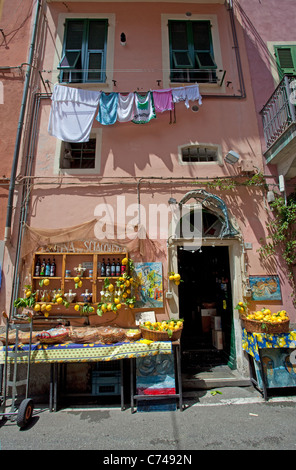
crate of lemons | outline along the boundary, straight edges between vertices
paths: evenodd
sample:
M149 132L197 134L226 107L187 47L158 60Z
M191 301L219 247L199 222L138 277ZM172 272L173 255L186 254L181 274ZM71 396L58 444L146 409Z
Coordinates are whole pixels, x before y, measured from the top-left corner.
M152 321L146 321L140 324L140 329L142 333L142 336L144 339L157 341L158 340L172 340L179 339L181 335L183 326L184 319L169 319L169 320L150 322Z
M242 319L245 327L247 331L254 332L264 332L268 333L287 332L289 331L289 325L290 319L288 313L284 310L280 310L276 312L272 312L270 309L266 308L249 313L248 311L247 304L243 302L239 302L236 308L239 310Z

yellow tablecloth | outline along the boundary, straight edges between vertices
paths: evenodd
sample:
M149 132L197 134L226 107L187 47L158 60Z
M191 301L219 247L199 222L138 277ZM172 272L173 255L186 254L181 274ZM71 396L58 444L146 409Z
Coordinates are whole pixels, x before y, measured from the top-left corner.
M137 341L135 342L125 342L105 345L100 343L82 344L67 343L50 345L40 344L33 344L31 350L31 363L58 363L81 362L88 362L109 361L130 358L134 358L164 354L172 354L172 344L170 341L166 342L154 342L146 344ZM4 364L5 358L5 346L0 346L0 364ZM8 347L8 362L13 363L14 359L10 353L14 351L15 346L12 345ZM20 345L17 352L25 352L29 350L29 345ZM18 358L18 363L26 363L28 360L28 355L24 355Z
M280 348L289 348L296 349L296 331L291 331L288 333L276 334L254 333L250 333L243 329L242 334L242 346L245 351L249 354L254 357L256 361L260 361L259 349Z

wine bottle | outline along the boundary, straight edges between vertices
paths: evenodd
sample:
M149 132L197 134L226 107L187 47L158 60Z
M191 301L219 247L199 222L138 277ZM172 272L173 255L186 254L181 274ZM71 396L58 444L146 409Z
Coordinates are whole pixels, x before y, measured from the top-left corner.
M41 266L40 259L38 256L37 261L35 265L35 270L34 275L36 276L40 276L40 272Z
M103 259L103 262L101 264L101 277L105 277L106 275L105 259Z
M114 258L111 266L111 277L114 277L116 274L116 269L115 260Z
M50 276L53 277L56 275L56 266L55 259L54 257L51 265L50 268Z
M110 277L111 273L111 269L110 260L109 257L106 265L106 277Z
M118 278L121 274L121 266L119 258L116 265L116 275Z
M45 276L50 276L50 259L48 259L48 260L45 267Z
M44 257L40 268L40 276L44 276L45 274L45 269L46 265Z

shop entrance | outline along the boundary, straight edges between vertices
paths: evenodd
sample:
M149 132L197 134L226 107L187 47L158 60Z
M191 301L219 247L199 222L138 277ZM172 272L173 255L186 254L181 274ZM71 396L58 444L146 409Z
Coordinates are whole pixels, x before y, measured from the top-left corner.
M229 250L228 246L215 246L214 242L212 246L204 246L195 251L178 246L178 269L183 281L179 286L179 306L180 318L184 318L184 327L181 339L182 355L184 364L181 366L186 370L204 368L211 366L227 365L232 369L236 368L233 324L232 301L232 295L230 275Z

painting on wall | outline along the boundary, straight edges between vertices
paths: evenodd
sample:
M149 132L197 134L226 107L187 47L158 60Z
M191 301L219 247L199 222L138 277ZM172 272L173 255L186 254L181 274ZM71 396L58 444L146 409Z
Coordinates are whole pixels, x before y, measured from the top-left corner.
M271 275L269 276L249 276L251 290L252 292L252 300L261 301L282 300L281 292L280 287L279 276L275 275Z
M144 262L142 263L135 263L134 267L136 279L135 278L136 286L136 300L135 307L140 308L145 308L149 307L158 308L163 308L163 286L162 263L158 262Z
M295 350L286 348L270 348L261 350L261 357L266 386L269 388L292 387L296 387L296 366L291 361L291 353L296 351ZM257 377L258 385L261 389L263 386L262 375L259 363L254 361Z

